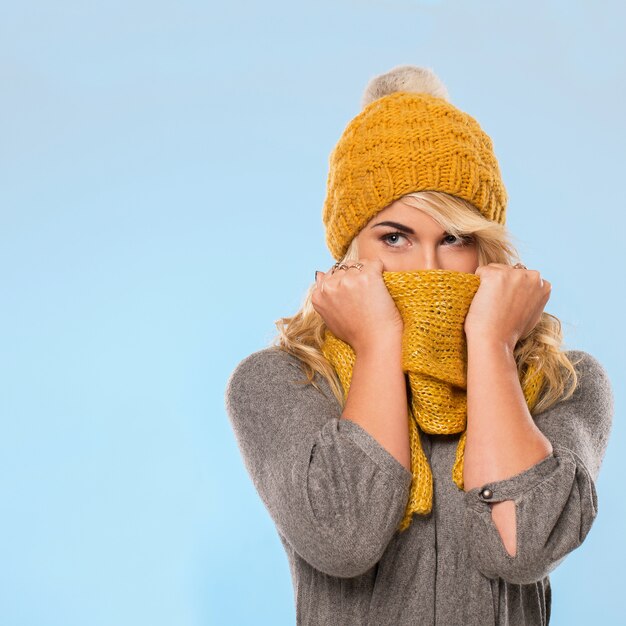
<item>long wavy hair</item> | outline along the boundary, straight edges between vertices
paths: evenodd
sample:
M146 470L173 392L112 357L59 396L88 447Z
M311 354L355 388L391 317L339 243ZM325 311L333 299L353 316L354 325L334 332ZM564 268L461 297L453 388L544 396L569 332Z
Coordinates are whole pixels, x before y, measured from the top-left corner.
M513 265L521 260L505 226L485 218L471 203L447 193L432 191L421 191L402 196L404 202L421 210L432 217L449 233L457 236L471 238L477 244L479 265L485 265L492 262ZM572 362L562 348L563 337L560 319L543 310L539 321L529 335L519 341L513 350L520 381L525 384L529 366L532 362L544 375L545 381L540 392L539 399L531 413L540 413L558 401L564 401L573 394L578 382L578 376L574 366L580 361ZM303 385L310 384L321 391L315 379L316 371L327 380L331 390L343 409L345 402L345 396L339 379L332 365L321 352L326 325L312 305L311 298L315 282L306 291L300 310L290 317L284 317L274 321L278 334L272 341L271 346L293 355L300 360L305 379L295 382ZM341 262L355 261L359 258L357 237L354 237Z

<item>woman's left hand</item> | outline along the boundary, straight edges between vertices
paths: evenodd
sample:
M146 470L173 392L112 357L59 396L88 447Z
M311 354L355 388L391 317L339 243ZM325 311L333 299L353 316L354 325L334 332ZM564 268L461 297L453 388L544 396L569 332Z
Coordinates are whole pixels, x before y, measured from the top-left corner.
M472 301L464 323L464 330L468 338L478 337L507 343L512 351L518 341L526 337L538 323L551 292L551 282L541 278L540 271L519 268L499 263L490 263L476 268L475 274L480 276L480 285Z

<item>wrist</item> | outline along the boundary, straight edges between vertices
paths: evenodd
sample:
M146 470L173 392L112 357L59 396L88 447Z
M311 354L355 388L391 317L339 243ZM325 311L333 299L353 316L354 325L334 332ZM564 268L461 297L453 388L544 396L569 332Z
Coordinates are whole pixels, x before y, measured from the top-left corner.
M510 341L492 334L484 333L486 334L478 334L466 335L468 353L477 351L504 354L508 356L513 356L515 344Z
M369 336L366 340L353 346L355 354L358 356L370 355L385 356L392 354L396 354L400 355L402 351L402 334L381 334Z

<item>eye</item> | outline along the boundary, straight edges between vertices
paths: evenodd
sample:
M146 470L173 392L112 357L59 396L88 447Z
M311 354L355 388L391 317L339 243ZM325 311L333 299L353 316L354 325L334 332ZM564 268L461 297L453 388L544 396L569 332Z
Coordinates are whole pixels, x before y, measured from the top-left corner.
M384 235L380 237L383 242L390 247L400 247L395 243L399 240L393 238L400 238L407 239L405 235L399 232L392 232Z
M452 234L448 234L444 237L444 241L450 238L452 238L455 240L450 242L450 245L454 246L458 246L460 247L469 245L473 242L473 238L469 235L465 235L457 236Z
M453 234L448 234L443 237L442 242L447 242L447 245L454 247L461 247L469 245L473 242L473 238L469 235L462 235L458 236ZM399 248L401 239L408 240L408 238L403 233L396 231L382 235L380 238L388 247Z

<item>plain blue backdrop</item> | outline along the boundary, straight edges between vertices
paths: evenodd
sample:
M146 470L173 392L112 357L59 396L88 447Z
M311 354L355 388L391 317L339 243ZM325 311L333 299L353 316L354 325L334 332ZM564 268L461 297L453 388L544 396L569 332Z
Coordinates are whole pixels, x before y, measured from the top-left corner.
M223 389L238 360L272 341L275 319L295 313L317 269L327 270L334 262L325 246L321 216L330 150L359 108L361 94L369 78L402 63L431 67L447 85L453 103L476 118L493 140L510 199L506 218L526 266L540 270L553 286L546 310L562 319L567 347L591 351L609 371L615 390L615 423L598 484L599 514L587 539L553 574L553 625L623 624L624 504L623 476L624 436L624 209L626 77L625 11L620 1L512 2L378 0L194 2L190 0L30 1L3 3L0 24L0 329L0 531L0 623L7 626L284 625L296 623L288 563L273 524L246 472L224 410Z

